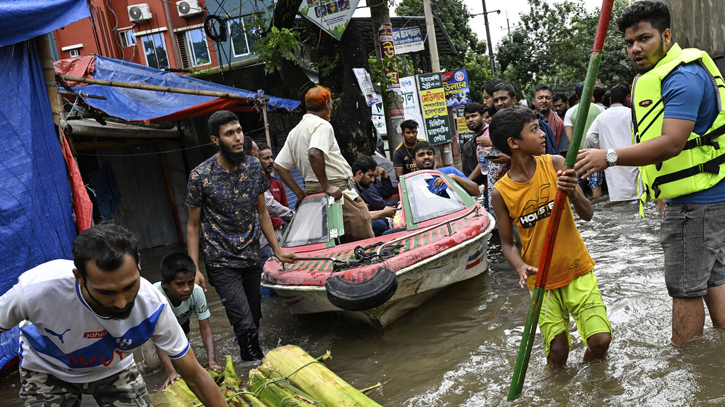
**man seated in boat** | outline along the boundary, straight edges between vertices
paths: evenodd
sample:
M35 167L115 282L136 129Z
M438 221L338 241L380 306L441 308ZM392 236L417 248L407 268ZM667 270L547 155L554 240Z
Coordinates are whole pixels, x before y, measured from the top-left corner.
M447 175L461 186L469 194L474 197L479 195L480 191L477 184L469 179L455 167L444 167L436 169L436 153L433 145L426 141L419 141L413 148L412 152L416 165L419 170L436 170ZM443 179L439 177L434 177L429 182L429 187L430 191L440 196L447 197L446 185Z
M379 168L382 172L382 177L384 184L389 186L388 190L382 193L390 196L392 192L392 184L382 168L377 167L377 164L373 158L369 156L360 156L352 164L353 179L356 190L367 205L371 215L373 231L376 237L381 235L386 231L390 229L390 224L387 219L393 217L396 211L395 207L388 204L383 198L381 193L374 184L375 178Z

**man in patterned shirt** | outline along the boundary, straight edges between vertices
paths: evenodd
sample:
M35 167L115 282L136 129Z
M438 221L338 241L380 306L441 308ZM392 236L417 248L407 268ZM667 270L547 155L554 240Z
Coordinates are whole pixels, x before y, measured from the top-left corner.
M247 156L243 151L244 137L241 126L235 114L221 109L210 116L208 124L212 142L219 146L219 152L193 169L189 177L186 203L189 209L189 218L187 226L188 253L197 265L196 282L206 291L205 279L198 269L199 246L201 242L209 282L215 287L221 299L240 346L242 360L257 360L263 357L259 342L259 323L261 316L260 290L261 274L259 237L262 232L269 242L275 256L282 262L293 262L295 255L280 250L264 200L264 193L269 187L269 181L256 158Z

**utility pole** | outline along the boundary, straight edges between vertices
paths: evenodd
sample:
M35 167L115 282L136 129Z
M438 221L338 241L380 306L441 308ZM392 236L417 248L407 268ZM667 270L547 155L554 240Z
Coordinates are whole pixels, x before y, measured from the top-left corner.
M486 1L482 0L483 11L485 27L486 31L487 42L492 75L496 73L492 45L487 14Z
M436 34L431 4L430 0L423 0L424 11L426 24L426 28L429 46L432 72L441 72L440 63L438 52Z
M426 34L428 38L428 42L431 62L431 72L436 73L441 72L440 61L438 51L434 17L430 0L423 0L424 11L426 24ZM453 166L452 147L451 143L446 143L436 146L436 148L440 147L438 155L440 157L441 163L445 166ZM450 112L448 115L449 124L451 120Z
M506 11L506 17L508 33L509 37L511 35L510 26L509 22L508 11Z
M395 149L403 140L400 128L400 124L404 119L397 115L393 119L391 112L403 112L403 104L400 94L393 91L387 91L382 94L384 105L384 111L386 126L389 151L391 159ZM378 31L383 23L391 24L389 9L387 4L387 0L369 0L374 47L378 62L383 62L383 56L381 52Z

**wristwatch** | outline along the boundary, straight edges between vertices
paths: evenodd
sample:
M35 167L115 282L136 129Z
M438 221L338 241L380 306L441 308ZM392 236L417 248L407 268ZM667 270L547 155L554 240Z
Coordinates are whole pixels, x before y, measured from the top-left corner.
M614 149L608 149L606 154L605 159L609 167L613 167L616 166L618 160L618 156Z

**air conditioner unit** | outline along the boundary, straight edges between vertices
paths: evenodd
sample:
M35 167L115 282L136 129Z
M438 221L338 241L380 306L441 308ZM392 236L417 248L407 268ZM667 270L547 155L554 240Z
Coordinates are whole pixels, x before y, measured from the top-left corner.
M178 13L180 17L188 17L200 14L202 10L199 4L198 0L184 0L176 2Z
M127 6L129 18L131 22L136 22L148 20L152 19L152 14L150 10L149 5L145 3L140 4Z

